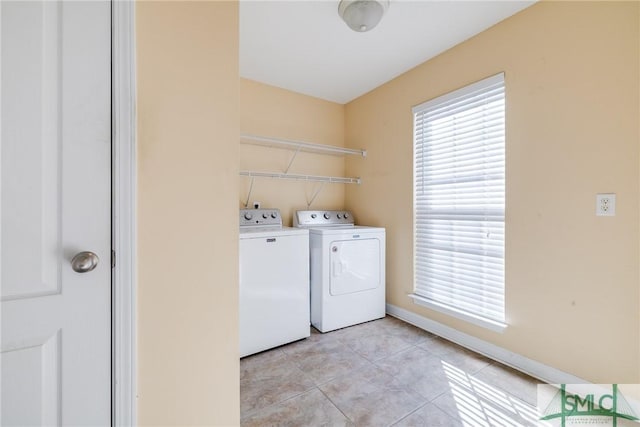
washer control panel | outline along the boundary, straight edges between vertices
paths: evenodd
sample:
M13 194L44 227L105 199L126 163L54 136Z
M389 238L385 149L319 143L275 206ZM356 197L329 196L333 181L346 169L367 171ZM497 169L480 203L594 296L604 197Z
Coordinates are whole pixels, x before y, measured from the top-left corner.
M354 225L354 219L352 213L348 211L340 210L316 211L306 210L304 211L296 211L294 218L294 227L316 227L339 226L345 226Z
M253 227L257 226L274 227L282 227L282 219L280 211L277 209L240 209L239 214L239 221L240 227Z

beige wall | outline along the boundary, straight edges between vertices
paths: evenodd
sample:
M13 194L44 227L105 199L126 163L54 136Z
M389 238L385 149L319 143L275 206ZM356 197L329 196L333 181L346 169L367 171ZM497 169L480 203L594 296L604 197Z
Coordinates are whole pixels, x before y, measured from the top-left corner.
M364 184L347 188L346 204L368 224L387 226L387 302L430 318L530 358L594 382L640 383L639 185L640 93L639 2L543 2L535 5L356 100L346 106L346 142L370 150L366 162L347 161L347 174L361 175ZM412 106L499 72L506 72L507 197L506 206L506 312L509 328L500 335L412 304L408 296L413 287L412 188ZM617 193L617 215L612 218L595 216L595 194L601 192Z
M146 2L137 4L138 94L138 215L139 219L138 348L139 423L143 425L176 424L234 425L238 423L237 284L237 223L232 219L220 225L212 217L236 218L237 201L245 201L249 180L236 178L238 169L284 169L291 155L287 151L243 146L238 161L238 131L300 140L369 149L368 159L347 159L347 175L363 176L362 186L327 185L312 207L340 208L345 201L363 223L388 227L388 302L441 322L531 358L596 382L640 382L639 199L639 31L640 11L637 3L544 3L536 5L379 88L345 107L242 79L238 101L238 11L235 2ZM406 295L412 290L412 165L411 106L500 71L507 72L507 232L506 279L508 331L495 334L411 304ZM293 210L305 207L315 188L313 184L256 179L252 199L282 209L288 224ZM344 159L303 154L290 172L331 175L344 174ZM593 213L596 192L615 192L618 196L618 216L598 219Z
M237 296L238 272L237 243L238 145L239 123L238 100L238 7L236 2L141 2L137 4L138 130L138 422L142 425L235 425L239 423L238 301Z
M242 133L330 145L344 146L344 106L249 80L240 79L240 125ZM291 225L291 219L295 210L305 209L315 190L319 188L319 183L268 179L255 179L249 202L260 201L263 208L279 208L283 215L284 225ZM240 148L240 169L245 170L284 172L294 153L289 150L261 147L242 144ZM344 157L299 152L289 172L293 174L340 176L344 175L345 165ZM310 208L341 209L344 204L345 184L326 184ZM250 186L250 178L244 176L240 179L239 206L244 207Z

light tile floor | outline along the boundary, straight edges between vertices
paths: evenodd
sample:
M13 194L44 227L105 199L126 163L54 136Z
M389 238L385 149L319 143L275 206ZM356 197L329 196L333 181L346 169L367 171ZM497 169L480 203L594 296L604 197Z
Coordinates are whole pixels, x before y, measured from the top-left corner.
M425 426L429 427L446 426L537 426L536 397L537 380L392 317L382 319L323 334L313 329L310 338L241 359L241 426Z

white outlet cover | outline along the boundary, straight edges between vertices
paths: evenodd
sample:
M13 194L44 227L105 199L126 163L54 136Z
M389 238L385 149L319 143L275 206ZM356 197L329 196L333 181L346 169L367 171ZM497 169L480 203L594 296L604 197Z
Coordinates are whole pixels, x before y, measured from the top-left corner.
M596 194L596 216L615 216L616 208L616 195L613 193L608 193L604 194Z

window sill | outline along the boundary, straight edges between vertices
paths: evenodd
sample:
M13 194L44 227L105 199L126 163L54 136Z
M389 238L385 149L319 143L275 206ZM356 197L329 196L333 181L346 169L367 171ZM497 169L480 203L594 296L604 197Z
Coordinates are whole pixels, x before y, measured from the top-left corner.
M473 324L502 334L508 326L506 323L494 321L470 314L470 313L455 309L446 305L435 302L427 298L414 294L407 295L412 299L414 303L428 308L468 322Z

